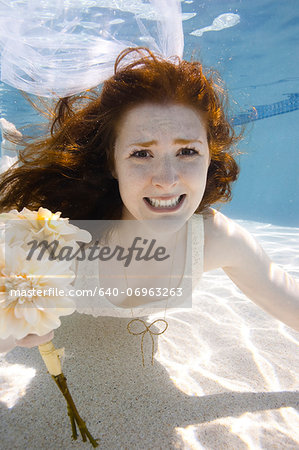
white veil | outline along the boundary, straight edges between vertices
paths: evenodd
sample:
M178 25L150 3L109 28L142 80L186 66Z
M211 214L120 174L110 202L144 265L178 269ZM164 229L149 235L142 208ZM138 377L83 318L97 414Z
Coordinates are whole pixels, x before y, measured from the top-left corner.
M0 0L0 38L1 60L1 81L25 92L47 97L68 96L98 85L113 74L115 59L122 50L128 47L145 46L164 57L183 56L183 39L182 20L180 0Z

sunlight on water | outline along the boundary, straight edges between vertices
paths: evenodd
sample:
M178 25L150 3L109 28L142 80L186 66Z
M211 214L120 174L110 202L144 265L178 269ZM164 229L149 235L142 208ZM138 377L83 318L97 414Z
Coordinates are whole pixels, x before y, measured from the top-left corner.
M81 368L85 374L87 368L83 355L88 345L88 356L92 362L99 360L99 364L91 364L88 369L95 382L91 384L89 394L85 394L85 384L80 404L84 404L86 398L94 399L88 405L92 415L102 408L102 389L106 390L106 407L111 408L117 418L122 417L123 397L128 402L135 401L150 419L155 434L158 426L168 426L171 431L167 439L177 439L178 448L191 449L239 449L296 449L299 443L298 389L299 357L298 350L299 334L271 317L246 298L221 270L206 273L194 294L192 310L167 311L166 316L169 326L166 332L155 339L155 366L149 364L151 345L150 339L145 343L147 364L144 370L140 360L140 342L134 343L126 336L126 321L115 322L114 318L93 318L83 315L75 315L61 327L61 338L67 348L72 348L67 336L72 340L77 333L72 334L74 327L82 327L73 346L75 359L68 367L69 374L75 373L74 385L79 386ZM251 222L237 221L255 235L273 260L289 270L295 277L299 278L298 257L299 229ZM17 417L23 413L21 408L11 409L26 395L22 407L40 394L31 392L33 378L38 375L33 368L11 362L9 354L1 361L0 382L0 402ZM139 420L139 413L130 408L125 412L129 423ZM87 325L93 333L94 340L97 344L93 346L86 330ZM115 431L115 424L111 422L108 414L107 425ZM142 430L152 433L141 418ZM4 418L6 423L15 420L8 415ZM136 350L136 364L130 362ZM39 363L32 361L30 367L37 367ZM114 402L114 394L119 400ZM113 339L115 333L120 335ZM60 442L59 434L56 443Z
M20 364L10 364L6 362L2 362L0 369L0 402L4 403L8 407L6 408L11 408L15 406L19 399L25 396L27 388L34 377L36 373L36 370L25 366Z
M176 430L184 442L184 449L198 450L210 448L222 448L253 449L251 450L274 448L287 448L292 449L296 448L296 441L299 442L299 434L296 428L299 419L298 414L293 408L281 408L279 412L266 411L262 413L258 414L247 413L237 418L232 417L216 420L206 424L201 424L200 432L195 425L191 425L185 428L177 428ZM294 433L290 437L289 430L293 426Z
M296 430L296 423L298 423L298 414L293 408L281 408L280 412L267 411L256 416L256 414L248 413L241 416L240 420L230 418L229 423L231 432L239 437L247 444L249 448L269 448L274 446L275 441L279 448L279 442L282 437L286 437L286 444L288 441L289 428L290 424L294 424L294 433L292 437L292 441L294 438L299 439L299 434ZM279 420L281 416L284 416L285 424L283 421Z
M176 431L183 441L185 450L187 449L198 450L205 450L205 447L201 445L198 441L198 437L196 431L196 427L192 425L191 425L184 428L177 428Z
M299 356L298 351L298 333L274 319L250 301L230 280L220 269L204 275L194 295L192 311L168 312L169 326L167 333L161 336L157 360L165 367L176 387L189 396L207 398L227 391L233 397L242 393L282 393L298 389ZM295 440L299 440L299 414L292 408L267 406L266 400L264 410L252 412L250 405L247 413L234 417L225 417L202 424L176 429L187 448L198 449L226 446L228 441L233 448L270 448L274 441L281 449L290 444L293 449ZM299 228L281 227L246 221L236 221L254 234L274 262L282 266L296 278L299 278Z

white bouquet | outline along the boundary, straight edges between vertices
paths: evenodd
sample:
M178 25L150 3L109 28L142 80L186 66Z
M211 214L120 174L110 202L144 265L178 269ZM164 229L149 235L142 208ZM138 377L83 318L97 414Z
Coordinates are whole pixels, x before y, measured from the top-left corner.
M79 248L78 241L85 243L91 240L91 234L69 223L68 219L60 218L61 212L54 213L42 207L37 211L32 211L26 208L19 212L15 210L0 215L0 339L14 338L21 339L30 333L42 336L57 328L61 325L59 317L71 314L76 310L73 300L67 295L75 276L71 268L72 261L67 259L60 261L56 259L49 258L49 253L43 253L43 257L31 255L29 258L28 245L32 242L41 242L57 241L60 249L68 244L74 249ZM73 432L73 439L77 438L76 422L78 424L83 440L89 439L93 446L98 446L97 442L90 434L84 422L79 415L68 389L65 378L61 369L60 358L63 353L63 349L56 350L52 342L38 346L48 370L66 399Z

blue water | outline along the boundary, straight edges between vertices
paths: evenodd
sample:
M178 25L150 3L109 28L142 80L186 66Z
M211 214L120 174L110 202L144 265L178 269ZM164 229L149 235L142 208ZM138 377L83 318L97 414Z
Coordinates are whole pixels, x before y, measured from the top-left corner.
M245 136L239 147L244 154L239 158L241 173L233 191L233 199L231 203L222 207L222 211L232 217L289 226L299 226L299 129L298 125L299 115L299 79L298 72L299 52L298 48L299 32L299 1L291 0L283 2L276 0L228 0L182 1L182 8L184 13L196 13L195 17L184 21L185 47L184 57L189 60L192 55L203 62L204 66L216 69L224 80L230 94L232 111L230 112L235 124L246 123ZM16 90L0 82L0 115L20 127L41 120ZM215 17L225 13L231 13L240 15L240 22L231 27L216 31L205 32L201 37L190 35L191 31L211 25Z

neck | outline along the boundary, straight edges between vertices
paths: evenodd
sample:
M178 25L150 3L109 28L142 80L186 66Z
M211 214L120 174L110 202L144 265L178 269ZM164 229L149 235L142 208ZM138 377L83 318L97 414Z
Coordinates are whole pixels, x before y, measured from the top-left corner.
M172 248L176 239L178 239L185 234L186 227L186 223L181 226L181 224L176 224L174 220L171 224L168 220L150 221L124 220L118 222L118 235L121 236L121 240L125 246L133 242L135 238L139 237L143 240L150 242L155 241L157 245Z

